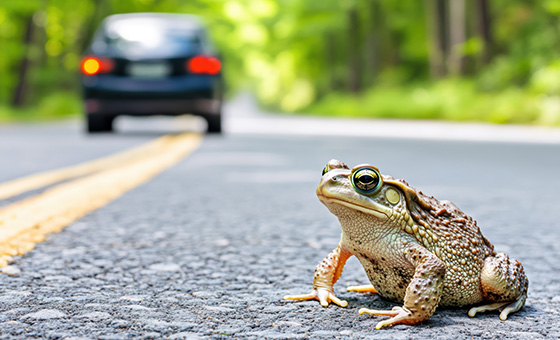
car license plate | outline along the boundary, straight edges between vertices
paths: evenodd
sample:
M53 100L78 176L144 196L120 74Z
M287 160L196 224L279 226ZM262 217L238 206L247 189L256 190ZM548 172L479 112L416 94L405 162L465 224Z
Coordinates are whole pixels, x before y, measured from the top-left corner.
M146 78L161 78L167 76L171 73L171 66L167 63L160 62L158 63L133 63L129 64L128 69L128 74L133 77Z

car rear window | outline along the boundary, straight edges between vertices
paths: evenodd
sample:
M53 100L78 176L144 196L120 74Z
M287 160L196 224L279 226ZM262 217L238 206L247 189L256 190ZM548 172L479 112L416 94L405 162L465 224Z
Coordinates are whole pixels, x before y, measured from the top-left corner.
M106 48L114 53L128 55L180 55L200 53L202 49L201 32L200 28L187 20L183 20L176 18L171 19L142 17L137 18L125 18L108 22L106 24L101 38Z

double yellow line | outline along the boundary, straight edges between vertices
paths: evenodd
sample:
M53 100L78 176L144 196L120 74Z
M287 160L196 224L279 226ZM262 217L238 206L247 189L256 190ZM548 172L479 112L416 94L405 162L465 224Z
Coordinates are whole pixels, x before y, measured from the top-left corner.
M93 161L57 170L37 174L0 184L0 200L66 180L73 180L53 187L35 196L12 204L0 209L0 268L13 261L13 256L22 255L33 248L36 243L43 241L46 234L58 231L88 213L105 205L131 189L147 181L159 173L175 164L192 152L200 145L202 138L200 134L185 133L185 134L164 136L149 143L127 151Z

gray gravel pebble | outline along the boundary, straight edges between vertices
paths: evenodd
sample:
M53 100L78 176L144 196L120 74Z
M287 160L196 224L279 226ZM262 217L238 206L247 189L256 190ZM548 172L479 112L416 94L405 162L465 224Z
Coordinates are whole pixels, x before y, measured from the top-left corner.
M59 310L53 309L43 309L36 312L24 315L20 318L25 319L39 320L58 319L67 316L67 314Z
M12 265L8 265L1 268L0 269L1 273L12 276L16 276L20 274L21 272L21 271L18 266Z

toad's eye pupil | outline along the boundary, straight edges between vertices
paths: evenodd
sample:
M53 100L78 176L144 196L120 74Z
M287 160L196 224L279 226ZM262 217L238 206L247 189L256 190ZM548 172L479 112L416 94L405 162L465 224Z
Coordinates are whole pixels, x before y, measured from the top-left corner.
M322 175L326 174L329 170L329 168L327 164L323 169L322 171Z
M370 193L376 190L380 185L381 179L380 181L380 176L377 172L372 169L365 168L359 170L355 172L352 178L355 188L359 191L363 193Z
M357 178L357 179L359 183L364 185L368 185L374 182L374 178L370 175L369 174L365 174L358 177Z

